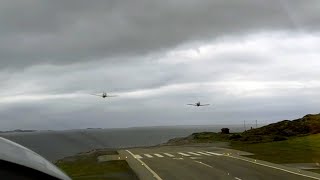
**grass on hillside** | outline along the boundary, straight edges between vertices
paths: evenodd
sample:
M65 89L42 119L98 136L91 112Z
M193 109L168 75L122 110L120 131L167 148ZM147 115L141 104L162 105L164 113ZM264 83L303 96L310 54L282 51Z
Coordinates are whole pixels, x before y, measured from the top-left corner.
M271 142L265 143L250 144L239 142L231 142L231 148L254 153L255 155L249 157L276 163L316 163L316 162L320 163L320 134L314 134L316 135L311 135L300 137L293 137L288 140L284 141Z
M313 169L311 170L307 170L315 173L319 173L320 175L320 169Z
M123 179L138 180L138 178L129 166L126 161L116 161L98 162L97 157L101 155L111 155L117 152L111 151L98 151L96 152L86 153L70 157L65 158L61 160L57 161L56 165L61 169L74 180L105 180L107 179L112 180L116 180Z
M229 137L233 135L231 134L225 134L210 132L203 132L201 133L195 133L191 134L193 135L193 140L197 141L198 142L207 142L224 141L229 140Z

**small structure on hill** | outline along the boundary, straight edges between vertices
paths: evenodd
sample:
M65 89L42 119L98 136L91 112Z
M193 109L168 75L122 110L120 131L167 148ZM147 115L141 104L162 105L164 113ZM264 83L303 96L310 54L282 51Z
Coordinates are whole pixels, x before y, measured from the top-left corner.
M221 130L221 134L229 134L230 132L229 133L229 128L222 128Z

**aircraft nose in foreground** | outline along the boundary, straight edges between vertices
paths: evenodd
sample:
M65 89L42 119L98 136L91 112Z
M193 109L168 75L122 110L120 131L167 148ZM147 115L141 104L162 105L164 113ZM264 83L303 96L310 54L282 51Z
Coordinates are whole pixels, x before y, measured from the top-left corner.
M49 180L71 180L69 177L54 165L39 155L29 149L11 141L7 139L0 137L0 167L1 165L0 172L0 179L5 179L25 180L27 179L40 180L44 179Z

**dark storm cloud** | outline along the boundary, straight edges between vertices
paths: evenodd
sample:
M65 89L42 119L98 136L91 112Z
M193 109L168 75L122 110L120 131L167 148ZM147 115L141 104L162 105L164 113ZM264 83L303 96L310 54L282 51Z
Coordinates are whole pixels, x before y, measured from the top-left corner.
M254 0L232 1L217 0L187 1L183 0L167 1L152 1L148 0L128 1L124 0L110 1L97 0L93 1L78 0L60 1L46 1L36 0L23 2L6 0L0 3L0 25L0 63L1 67L22 67L41 63L66 64L84 61L105 60L116 62L121 60L108 58L118 56L139 56L144 54L168 49L187 42L198 41L205 41L226 35L248 34L252 32L273 30L308 31L317 31L319 27L319 1L315 1Z

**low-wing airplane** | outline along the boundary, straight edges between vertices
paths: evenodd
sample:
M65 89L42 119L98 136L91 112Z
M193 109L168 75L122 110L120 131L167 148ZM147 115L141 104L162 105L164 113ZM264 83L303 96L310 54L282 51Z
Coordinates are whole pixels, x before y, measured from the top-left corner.
M198 106L209 106L211 104L202 104L199 102L198 102L194 104L186 104L188 105L200 107Z
M103 98L112 97L117 97L117 95L109 95L105 92L101 93L103 94L89 94L91 95L98 96Z

